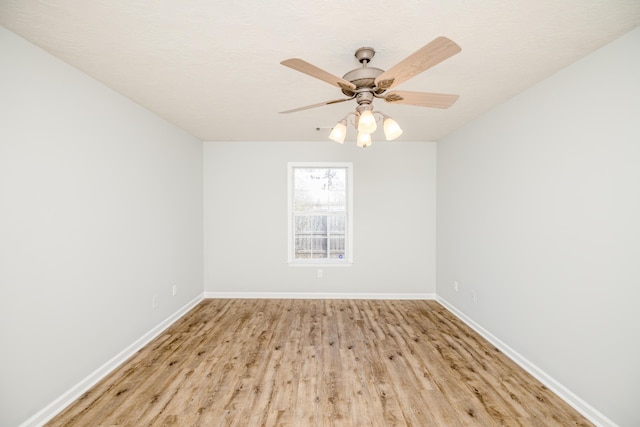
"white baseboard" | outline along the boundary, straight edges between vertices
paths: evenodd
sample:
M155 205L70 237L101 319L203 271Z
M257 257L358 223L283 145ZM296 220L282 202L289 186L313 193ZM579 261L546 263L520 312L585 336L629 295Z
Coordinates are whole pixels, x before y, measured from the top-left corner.
M436 293L324 293L302 292L228 292L204 291L204 297L210 299L306 299L378 299L401 300L432 300L436 299Z
M20 427L38 427L43 425L68 406L80 397L87 391L160 334L201 301L203 300L203 293L188 303L155 327L126 348L118 354L65 393L38 412L21 424Z
M437 301L453 314L486 339L521 367L579 412L586 418L596 425L602 427L619 427L614 422L572 392L541 369L513 349L440 296L436 296Z

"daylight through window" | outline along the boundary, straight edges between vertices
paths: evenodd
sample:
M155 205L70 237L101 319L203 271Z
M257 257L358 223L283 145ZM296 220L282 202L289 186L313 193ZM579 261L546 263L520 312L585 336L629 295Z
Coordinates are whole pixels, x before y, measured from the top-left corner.
M328 263L345 264L351 262L351 225L350 220L351 190L351 164L289 164L289 214L290 222L289 261L295 263Z

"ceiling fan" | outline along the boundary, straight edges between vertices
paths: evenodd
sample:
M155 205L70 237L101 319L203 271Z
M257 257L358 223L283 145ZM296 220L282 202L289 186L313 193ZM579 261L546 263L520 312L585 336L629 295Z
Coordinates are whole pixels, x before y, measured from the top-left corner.
M333 129L329 138L340 143L344 142L348 116L354 116L354 125L358 130L358 146L365 147L371 145L371 135L377 128L375 114L382 116L387 141L397 138L402 132L397 123L387 115L378 111L373 111L372 103L374 98L380 98L390 103L436 108L448 108L456 102L458 95L421 92L389 90L422 72L440 63L461 51L460 45L445 37L438 37L386 71L368 65L376 51L370 47L363 47L356 50L355 56L362 66L348 72L341 78L298 58L293 58L282 61L281 64L338 87L346 97L280 112L284 114L343 102L355 99L358 104L356 112L347 114Z

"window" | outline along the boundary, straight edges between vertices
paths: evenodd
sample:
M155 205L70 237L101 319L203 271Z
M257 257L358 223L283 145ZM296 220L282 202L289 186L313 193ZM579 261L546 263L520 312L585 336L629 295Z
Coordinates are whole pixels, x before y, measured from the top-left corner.
M288 208L289 247L288 262L297 265L322 264L348 265L352 263L352 163L289 163Z

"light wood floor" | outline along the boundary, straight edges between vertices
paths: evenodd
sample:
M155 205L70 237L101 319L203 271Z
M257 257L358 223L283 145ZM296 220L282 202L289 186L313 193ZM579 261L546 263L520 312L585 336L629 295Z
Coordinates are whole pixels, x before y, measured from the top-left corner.
M592 426L588 421L435 301L327 300L205 300L50 422L50 426L98 426L102 425L147 426L499 426Z

